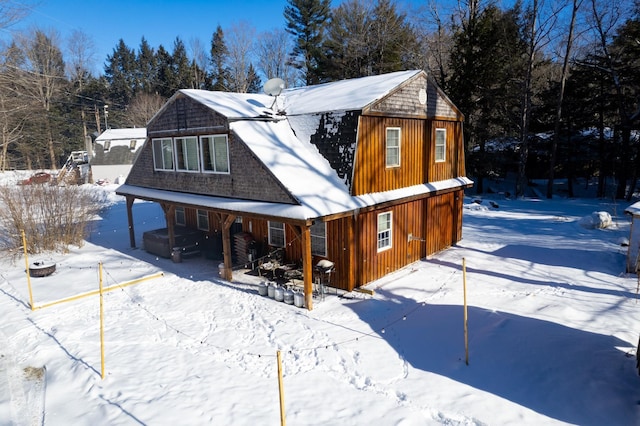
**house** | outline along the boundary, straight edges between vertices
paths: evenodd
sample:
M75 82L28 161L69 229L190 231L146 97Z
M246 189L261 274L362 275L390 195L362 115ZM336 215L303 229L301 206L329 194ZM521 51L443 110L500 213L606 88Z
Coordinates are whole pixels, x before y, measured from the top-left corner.
M236 260L236 264L278 251L283 262L301 265L306 307L312 309L313 269L324 258L335 266L329 280L332 287L350 291L448 247L461 240L463 191L473 183L465 175L462 123L464 117L424 71L412 70L284 90L276 96L188 90L177 91L147 124L147 139L127 179L116 192L126 197L131 246L135 248L133 205L135 199L151 200L161 204L166 217L169 247L175 247L176 229L195 228L204 231L208 249L222 249L225 278L230 280L234 248L248 246L251 254Z
M629 214L631 217L631 226L627 255L626 266L626 272L631 273L638 273L640 266L640 202L636 202L624 210L625 214Z
M121 178L123 182L130 171L136 156L144 144L146 137L146 128L122 128L120 129L108 129L101 133L88 148L93 179L96 181L105 180L111 182L116 182Z

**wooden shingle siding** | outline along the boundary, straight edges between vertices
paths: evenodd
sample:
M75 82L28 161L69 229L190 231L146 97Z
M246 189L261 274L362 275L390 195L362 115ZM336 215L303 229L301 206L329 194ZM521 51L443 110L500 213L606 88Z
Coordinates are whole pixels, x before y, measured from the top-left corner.
M421 102L420 95L421 89L426 96L427 88L427 80L422 74L402 85L390 95L375 103L365 110L366 113L374 114L376 113L383 114L387 116L405 116L426 118L427 114L427 104Z
M319 151L337 173L339 177L345 181L350 187L353 174L353 170L358 124L358 118L361 113L354 111L347 111L345 112L329 112L316 115L314 120L306 120L312 122L317 123L317 128L313 129L304 129L311 134L310 141L317 147ZM292 128L298 120L292 119Z
M233 132L226 131L226 121L213 111L189 99L178 98L176 103L170 105L161 111L148 128L149 136L137 159L136 167L131 170L126 183L137 186L206 195L257 200L290 204L297 203L264 165ZM212 134L228 134L228 140L230 167L231 174L154 170L152 146L152 139L161 136L199 136ZM177 103L182 103L182 107L190 111L184 119L189 128L177 132L170 127L180 125Z

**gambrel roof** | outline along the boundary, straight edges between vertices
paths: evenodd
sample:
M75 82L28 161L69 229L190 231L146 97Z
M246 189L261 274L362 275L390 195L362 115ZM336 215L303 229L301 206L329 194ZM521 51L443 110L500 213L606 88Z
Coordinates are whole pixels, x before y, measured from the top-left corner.
M383 100L407 82L420 76L426 77L425 71L413 70L299 88L285 89L277 98L264 94L245 94L188 89L178 91L152 119L150 125L177 99L188 98L226 118L229 130L234 133L263 164L298 204L281 204L203 195L189 194L191 204L299 220L305 220L352 211L379 203L468 185L470 181L463 177L430 184L423 184L382 193L352 196L348 184L310 140L312 131L318 128L319 117L328 112L336 114L346 111L362 111ZM131 185L123 185L118 193L144 198L160 199L184 204L187 194L160 189L152 189ZM460 114L445 96L444 101L455 114ZM307 127L312 130L305 130L305 123L311 123Z

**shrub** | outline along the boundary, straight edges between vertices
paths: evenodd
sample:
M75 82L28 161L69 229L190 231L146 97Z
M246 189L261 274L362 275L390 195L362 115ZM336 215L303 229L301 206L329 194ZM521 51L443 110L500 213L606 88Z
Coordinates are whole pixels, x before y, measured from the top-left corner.
M6 186L0 185L0 226L5 232L0 233L0 243L4 248L15 249L22 246L21 230L26 234L28 252L33 254L45 251L60 251L67 252L70 245L81 246L89 231L88 227L103 205L100 193L83 186L58 186L44 185Z

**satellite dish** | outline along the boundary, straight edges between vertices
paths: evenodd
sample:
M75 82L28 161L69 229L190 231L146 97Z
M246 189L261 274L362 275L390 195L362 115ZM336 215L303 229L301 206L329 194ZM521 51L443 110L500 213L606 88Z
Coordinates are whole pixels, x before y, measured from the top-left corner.
M285 87L285 81L280 78L272 78L267 81L264 85L263 90L267 95L274 96L278 96L282 91Z

